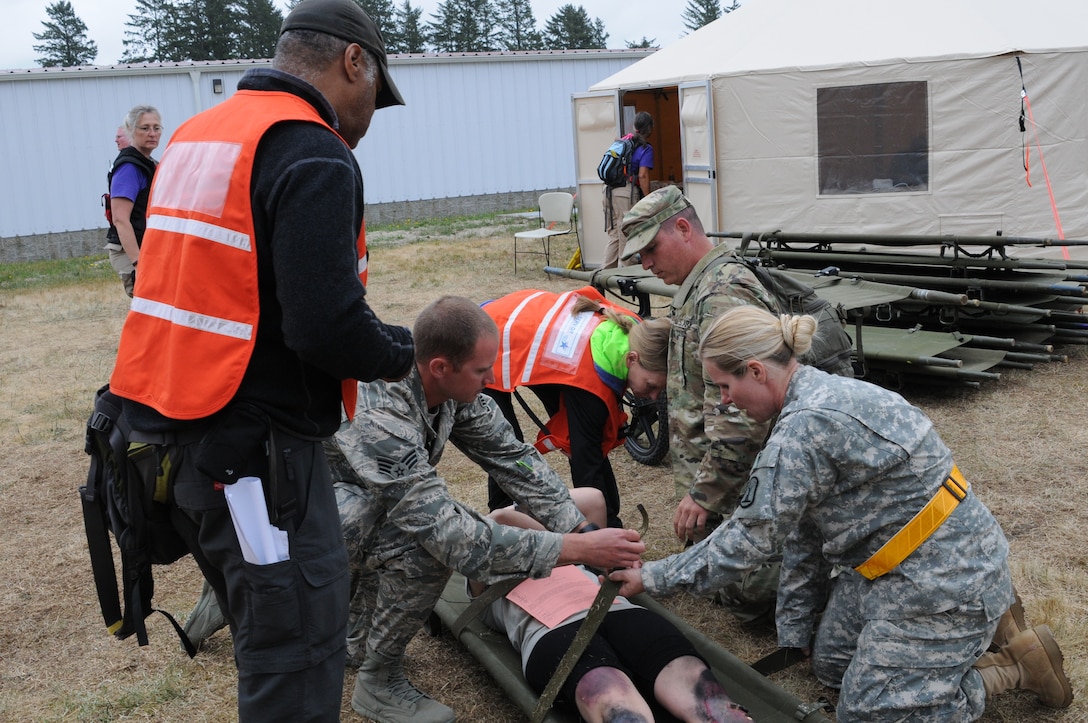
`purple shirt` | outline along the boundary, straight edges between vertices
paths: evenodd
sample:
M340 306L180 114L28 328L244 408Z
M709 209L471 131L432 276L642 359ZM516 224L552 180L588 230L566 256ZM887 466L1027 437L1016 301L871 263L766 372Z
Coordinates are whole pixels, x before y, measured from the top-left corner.
M632 155L632 173L637 177L638 169L642 167L650 168L654 168L654 154L652 146L646 143L635 149Z
M123 163L112 175L110 185L110 198L124 198L134 203L140 191L148 187L148 180L142 170L133 163Z

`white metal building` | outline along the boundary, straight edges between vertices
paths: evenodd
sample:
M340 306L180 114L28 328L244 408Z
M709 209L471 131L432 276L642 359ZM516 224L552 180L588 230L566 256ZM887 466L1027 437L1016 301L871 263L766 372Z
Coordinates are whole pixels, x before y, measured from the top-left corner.
M398 55L390 57L391 71L408 105L377 111L368 134L355 151L364 172L369 223L530 207L540 191L575 187L573 134L569 108L571 94L590 86L653 52L645 50L605 50ZM269 60L180 63L0 71L0 154L5 172L0 177L0 261L68 257L98 253L106 227L100 197L106 190L106 174L116 154L113 136L129 107L148 103L162 111L165 130L156 158L160 157L173 129L189 117L228 98L247 68L269 64Z

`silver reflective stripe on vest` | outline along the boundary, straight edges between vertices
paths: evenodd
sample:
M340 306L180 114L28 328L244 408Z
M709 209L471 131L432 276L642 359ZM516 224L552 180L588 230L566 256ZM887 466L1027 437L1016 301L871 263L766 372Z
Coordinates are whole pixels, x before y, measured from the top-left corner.
M248 252L251 251L251 240L248 234L194 219L165 216L156 214L148 217L147 222L147 228L191 236L204 239Z
M253 333L252 325L220 318L176 308L167 304L137 297L132 300L131 308L133 312L139 313L164 320L177 325L219 335L250 341Z
M503 329L502 337L501 368L501 383L503 388L513 388L511 381L511 352L510 337L512 333L514 324L521 312L531 301L546 292L539 291L532 294L522 301L518 305L510 315Z
M563 307L570 296L573 292L567 292L560 295L554 305L550 308L534 334L533 341L527 359L521 382L523 384L527 384L535 367L546 332L553 318Z

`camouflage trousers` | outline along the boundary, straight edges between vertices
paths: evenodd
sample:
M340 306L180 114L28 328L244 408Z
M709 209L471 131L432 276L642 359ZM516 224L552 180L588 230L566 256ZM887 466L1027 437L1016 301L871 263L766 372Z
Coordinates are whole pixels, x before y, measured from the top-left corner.
M973 602L942 613L897 619L863 619L862 598L871 583L850 569L833 578L830 600L817 630L812 659L813 671L823 684L842 689L836 712L839 723L854 721L928 721L946 723L976 720L985 709L985 692L981 676L972 666L986 649L996 629L997 619L989 620L981 602Z
M451 574L451 570L421 547L414 539L386 521L383 509L365 488L355 484L338 482L334 488L348 552L350 575L350 605L347 632L348 664L357 667L366 659L389 663L401 660L409 642L423 626L440 597Z

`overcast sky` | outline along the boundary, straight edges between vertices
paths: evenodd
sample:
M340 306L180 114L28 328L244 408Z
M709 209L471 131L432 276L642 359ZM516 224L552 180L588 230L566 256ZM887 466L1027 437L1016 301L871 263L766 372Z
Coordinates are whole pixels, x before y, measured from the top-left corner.
M591 20L598 18L604 22L608 48L624 48L627 41L638 42L644 35L662 47L673 42L686 32L681 16L686 0L531 0L535 18L541 29L558 8L566 4L584 7ZM49 19L45 10L52 0L0 0L4 12L0 27L0 69L36 68L34 45L39 44L32 34L44 32L43 22ZM136 7L136 0L70 0L77 16L87 25L87 37L98 45L97 65L114 65L122 55L125 24ZM409 0L413 7L423 7L421 22L429 22L440 0ZM286 11L286 1L274 0L277 6ZM394 0L396 6L404 0Z

